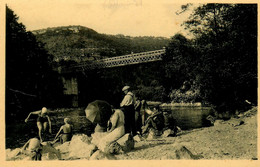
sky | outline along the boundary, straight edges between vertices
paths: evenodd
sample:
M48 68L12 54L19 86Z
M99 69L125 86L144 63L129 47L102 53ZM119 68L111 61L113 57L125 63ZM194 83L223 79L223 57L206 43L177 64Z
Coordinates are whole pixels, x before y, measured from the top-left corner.
M181 5L185 4L187 3L177 4L171 1L125 0L50 0L11 0L7 2L8 7L12 9L19 18L18 21L23 23L29 31L51 27L75 25L79 25L93 29L99 33L110 34L120 34L134 36L154 36L171 37L177 33L181 33L187 36L187 32L181 24L188 18L192 10L186 12L179 15L175 13L181 10Z

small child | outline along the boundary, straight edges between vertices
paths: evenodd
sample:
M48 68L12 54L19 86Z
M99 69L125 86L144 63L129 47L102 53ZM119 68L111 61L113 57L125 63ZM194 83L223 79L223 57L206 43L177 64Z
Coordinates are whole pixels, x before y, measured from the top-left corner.
M73 127L70 123L69 125L70 119L68 118L64 118L64 122L65 124L60 127L60 129L56 135L53 142L54 143L58 140L60 139L61 144L63 144L63 143L71 140L72 136L72 129ZM62 133L61 135L61 131L63 131Z

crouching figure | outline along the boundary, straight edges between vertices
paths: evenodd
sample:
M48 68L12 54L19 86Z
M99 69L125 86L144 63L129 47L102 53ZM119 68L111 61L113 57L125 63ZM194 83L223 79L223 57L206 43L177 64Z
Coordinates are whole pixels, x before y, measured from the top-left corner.
M30 157L30 160L39 161L41 161L42 155L42 145L40 144L40 140L36 137L34 138L32 138L27 141L23 147L22 146L21 153L22 153Z

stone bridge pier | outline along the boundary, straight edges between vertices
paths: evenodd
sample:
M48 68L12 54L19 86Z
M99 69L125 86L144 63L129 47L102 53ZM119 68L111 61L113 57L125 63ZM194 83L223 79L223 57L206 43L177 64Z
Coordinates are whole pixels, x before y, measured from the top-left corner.
M78 107L79 105L79 101L78 103L79 97L78 81L78 77L77 76L69 75L64 75L64 73L61 77L61 78L63 85L64 89L63 91L65 103L64 104L68 107Z

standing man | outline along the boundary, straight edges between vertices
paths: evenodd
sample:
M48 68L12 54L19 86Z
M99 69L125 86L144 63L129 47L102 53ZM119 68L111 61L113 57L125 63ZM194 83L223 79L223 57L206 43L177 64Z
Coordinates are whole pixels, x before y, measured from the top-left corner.
M123 108L124 113L125 117L125 133L132 133L133 137L134 136L136 135L135 118L135 110L134 106L135 102L135 98L134 94L130 91L130 87L128 86L124 86L122 90L125 94L125 95L121 103L120 102L120 107Z

